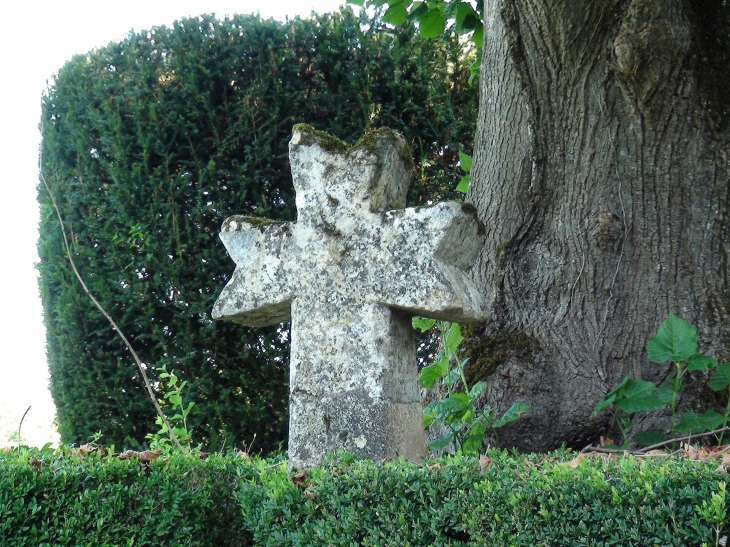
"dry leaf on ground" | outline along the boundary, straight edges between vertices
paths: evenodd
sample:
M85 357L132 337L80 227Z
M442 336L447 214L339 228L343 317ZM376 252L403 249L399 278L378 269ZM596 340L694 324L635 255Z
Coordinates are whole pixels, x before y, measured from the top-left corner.
M302 468L293 478L292 476L291 481L295 484L300 487L304 487L304 486L306 479L306 469Z

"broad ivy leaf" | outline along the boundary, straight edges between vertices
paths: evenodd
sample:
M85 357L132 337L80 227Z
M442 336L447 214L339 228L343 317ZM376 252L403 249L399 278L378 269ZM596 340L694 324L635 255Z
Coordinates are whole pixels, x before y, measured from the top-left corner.
M439 8L428 9L426 13L419 17L419 28L421 35L425 38L435 38L439 36L444 32L446 25L446 18L443 12Z
M447 375L449 371L449 361L447 355L443 355L441 359L438 362L428 366L421 370L419 377L419 384L426 389L430 389L434 386L435 381Z
M529 410L530 406L525 403L521 402L516 402L499 418L492 424L492 427L497 428L517 420L525 413Z
M634 442L639 446L651 446L662 442L666 440L666 437L663 433L656 431L637 432L633 437Z
M665 403L658 397L656 387L653 383L642 380L629 379L622 388L616 395L615 405L629 414L641 411L655 410L662 407Z
M468 191L470 179L470 175L468 174L463 177L462 178L458 184L455 189L455 191L466 194Z
M697 434L707 431L696 414L689 412L683 414L675 427L676 431L687 434L693 433Z
M471 172L472 164L472 157L460 151L459 152L460 166L463 171L467 173Z
M730 362L726 362L718 366L712 378L708 383L708 386L715 391L719 391L724 389L730 386Z
M390 6L383 15L383 21L398 26L403 24L406 20L408 15L405 2L400 1L390 4Z
M455 16L455 28L458 34L462 34L473 31L479 21L479 17L478 15L470 4L463 2L461 2L456 5Z
M651 339L647 346L648 357L652 362L663 363L669 360L676 362L680 362L690 358L696 352L697 346L697 332L691 324L671 313L669 316L661 325L656 336Z
M710 370L716 368L717 362L713 357L700 353L696 353L690 357L686 370L690 371L701 370Z
M437 320L422 317L418 316L414 316L412 319L412 324L413 328L417 329L423 332L431 330L435 324Z

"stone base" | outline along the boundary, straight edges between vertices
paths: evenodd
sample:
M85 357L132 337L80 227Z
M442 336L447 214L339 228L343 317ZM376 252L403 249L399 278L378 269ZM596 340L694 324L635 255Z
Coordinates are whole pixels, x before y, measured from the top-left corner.
M290 427L289 450L289 468L309 468L320 465L325 454L338 452L344 450L375 461L394 459L401 456L418 464L426 454L423 427L422 405L419 401L401 403L380 399L372 399L364 389L331 396L323 397L297 392L291 394L290 421L296 427Z

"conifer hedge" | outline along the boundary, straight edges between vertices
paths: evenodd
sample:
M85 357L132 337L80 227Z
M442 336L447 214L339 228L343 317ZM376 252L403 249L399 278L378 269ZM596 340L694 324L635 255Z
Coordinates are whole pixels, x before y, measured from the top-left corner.
M304 122L354 143L366 129L385 126L404 132L413 150L416 172L409 198L411 205L449 196L459 177L457 151L468 150L475 130L477 87L468 83L468 62L455 37L434 42L419 38L412 28L393 34L377 19L371 21L344 8L340 13L279 22L246 15L220 21L210 15L177 21L170 28L158 27L73 58L59 72L43 98L43 171L61 208L76 262L89 288L126 333L153 378L163 364L189 383L183 396L197 405L188 418L194 441L212 449L252 442L256 434L255 448L267 452L285 443L287 427L288 325L259 330L210 320L212 304L234 269L217 235L222 221L232 213L293 220L295 212L287 148L293 124ZM131 356L76 282L66 257L58 222L45 189L39 185L41 213L39 251L40 286L44 308L52 394L58 410L59 427L63 443L82 443L101 430L104 443L129 448L144 443L145 435L155 429L154 412Z

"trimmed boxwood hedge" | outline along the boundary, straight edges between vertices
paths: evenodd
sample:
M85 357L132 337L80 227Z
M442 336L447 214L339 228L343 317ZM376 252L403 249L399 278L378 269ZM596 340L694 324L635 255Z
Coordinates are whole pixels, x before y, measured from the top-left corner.
M715 528L702 517L701 505L719 494L727 474L715 471L716 464L670 458L588 457L575 468L568 463L576 455L568 451L528 456L490 450L491 464L482 467L476 458L448 457L427 462L422 468L404 461L375 463L344 454L332 458L321 468L309 470L294 477L282 455L272 459L242 458L238 454L213 455L203 460L198 456L172 455L147 464L134 460L63 455L54 451L0 454L0 546L68 545L125 546L157 545L376 546L557 546L687 546L716 545ZM726 534L722 522L720 539Z

